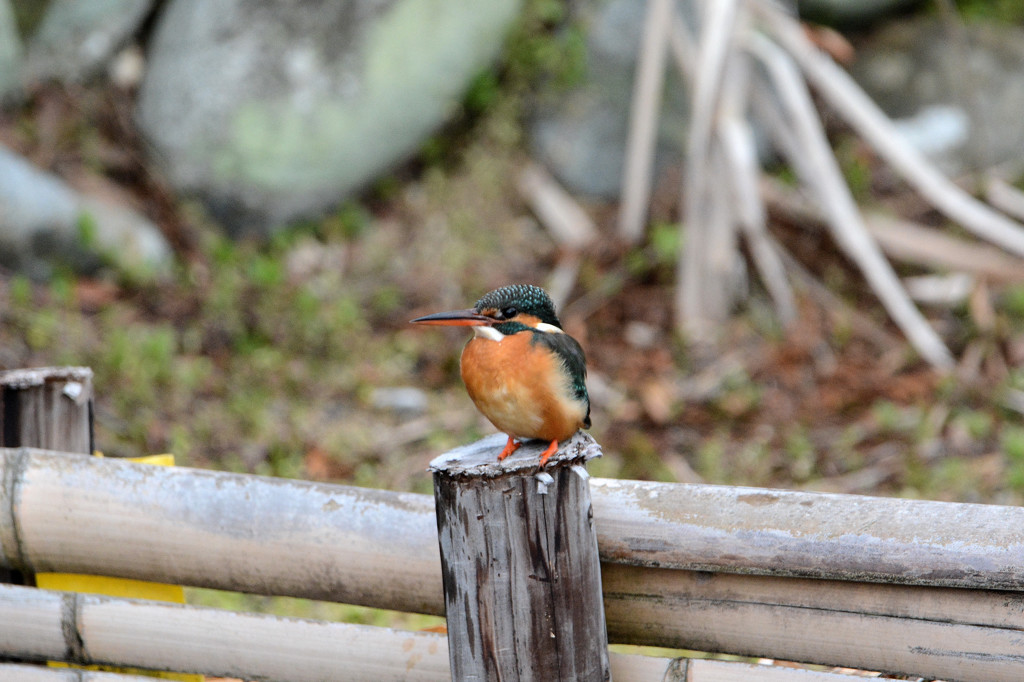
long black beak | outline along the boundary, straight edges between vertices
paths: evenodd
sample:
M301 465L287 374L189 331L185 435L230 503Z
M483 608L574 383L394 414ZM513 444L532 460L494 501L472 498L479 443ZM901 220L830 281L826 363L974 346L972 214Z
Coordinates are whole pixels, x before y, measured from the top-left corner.
M477 313L475 309L467 309L453 311L441 312L421 317L411 320L411 323L429 325L462 326L485 326L493 324L497 321L490 317Z

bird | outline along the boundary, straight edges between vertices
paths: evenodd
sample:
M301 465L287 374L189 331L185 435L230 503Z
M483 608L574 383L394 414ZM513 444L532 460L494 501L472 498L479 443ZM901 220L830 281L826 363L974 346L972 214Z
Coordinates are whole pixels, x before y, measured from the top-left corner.
M539 465L543 468L559 447L559 443L572 437L579 429L591 427L590 403L586 385L586 359L581 345L563 330L551 298L541 287L524 284L514 284L490 291L478 300L473 308L436 313L411 320L412 324L429 325L471 326L474 333L461 354L460 373L469 395L476 407L508 440L497 460L503 460L519 448L524 440L541 439L550 443L541 455Z

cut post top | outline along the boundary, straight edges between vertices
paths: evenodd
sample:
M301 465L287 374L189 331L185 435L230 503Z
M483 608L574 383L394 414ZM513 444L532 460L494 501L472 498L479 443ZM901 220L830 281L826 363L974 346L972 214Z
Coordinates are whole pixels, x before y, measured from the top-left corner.
M43 385L48 381L92 382L93 372L89 367L82 367L67 366L63 367L48 367L28 368L0 371L0 386L8 387L16 389L24 389Z
M459 447L439 456L430 462L429 468L432 472L451 477L468 476L487 478L539 470L539 457L549 443L539 440L526 440L515 452L499 462L498 457L507 439L505 434L497 433L470 444ZM558 451L552 455L544 469L552 469L570 463L584 463L602 454L600 446L590 435L579 430L570 440L561 443Z

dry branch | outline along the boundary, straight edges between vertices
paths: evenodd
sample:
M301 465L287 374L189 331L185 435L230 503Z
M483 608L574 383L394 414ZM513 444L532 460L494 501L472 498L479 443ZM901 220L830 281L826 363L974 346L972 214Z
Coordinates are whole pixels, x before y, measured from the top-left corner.
M901 261L938 269L966 272L998 282L1019 282L1024 280L1024 260L991 246L973 242L944 233L940 230L872 211L865 214L865 223L868 230L888 256ZM764 179L761 183L761 194L771 212L805 229L818 229L823 228L825 219L820 210L795 192L786 188L779 181Z
M985 196L992 205L1019 221L1024 221L1024 193L995 174L990 174L985 185Z
M817 90L834 108L880 155L933 205L951 219L976 235L1018 255L1024 256L1024 227L972 197L944 175L897 132L893 124L870 98L861 90L847 73L809 41L797 22L774 2L753 2L748 5L755 11L770 34L796 62Z
M548 230L558 245L571 250L580 250L594 242L597 237L597 230L592 220L586 212L558 183L543 167L535 163L528 163L520 172L518 187L520 192L540 221Z
M630 125L627 142L618 230L621 238L628 243L637 243L642 236L651 190L658 116L661 104L668 42L672 19L674 0L650 0L647 7L630 116Z
M821 209L825 212L834 239L858 266L886 309L920 354L929 362L939 368L948 369L953 366L952 356L941 340L913 304L891 267L881 254L876 243L870 237L829 145L806 87L795 67L778 47L762 36L756 35L749 40L750 48L766 68L789 118L793 120L797 141L803 153L804 162L794 167L805 176L801 179L818 195Z
M849 326L856 330L858 334L869 340L880 349L888 350L901 348L903 344L901 339L890 333L870 316L853 307L830 290L810 273L806 268L777 242L772 242L793 278L812 299L818 302L822 310L836 325Z
M913 304L860 215L826 139L804 81L805 77L862 136L932 204L976 235L1018 255L1024 255L1024 227L963 191L899 136L893 124L841 68L811 42L796 19L774 0L734 0L694 3L700 9L699 37L695 39L676 9L663 0L650 0L635 90L619 229L632 240L639 239L653 161L651 139L656 126L654 102L664 77L664 53L669 52L692 93L692 114L687 144L682 213L685 248L678 265L675 310L678 327L697 342L714 337L713 331L728 313L733 300L736 269L727 251L736 247L733 230L741 226L759 274L785 322L793 316L792 294L776 248L763 236L763 206L751 190L752 137L743 130L748 115L758 118L825 214L834 239L861 269L869 285L919 354L938 369L950 370L954 361L948 349ZM1024 215L1024 195L1002 181L989 182L989 198L1010 214ZM775 88L769 89L760 77L744 88L747 58L752 54L765 64ZM732 200L722 200L721 186L732 186Z
M703 30L696 55L697 63L694 71L692 116L689 126L682 194L684 200L680 211L684 218L680 226L685 247L677 267L677 287L674 307L678 327L694 341L703 342L713 338L714 332L730 311L734 294L735 265L739 262L735 250L735 218L727 191L727 184L717 181L727 169L723 151L715 135L715 124L719 111L720 92L728 69L734 26L737 19L738 0L724 0L704 5Z
M738 111L721 122L719 136L731 168L731 177L738 218L760 276L775 304L778 316L784 325L792 323L797 317L796 303L782 262L768 235L766 213L758 191L759 173L752 130L744 117Z

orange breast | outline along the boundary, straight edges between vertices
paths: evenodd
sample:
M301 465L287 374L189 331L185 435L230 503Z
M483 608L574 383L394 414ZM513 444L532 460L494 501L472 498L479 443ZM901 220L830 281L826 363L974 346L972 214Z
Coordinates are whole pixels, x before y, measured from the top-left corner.
M539 438L547 440L566 440L583 426L586 406L573 397L570 380L557 357L542 346L530 344L532 332L520 332L503 338L500 342L475 336L466 346L461 357L461 373L469 395L482 414L501 431L520 438Z

